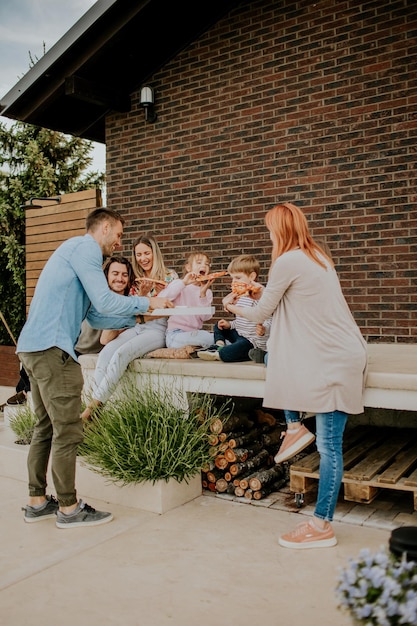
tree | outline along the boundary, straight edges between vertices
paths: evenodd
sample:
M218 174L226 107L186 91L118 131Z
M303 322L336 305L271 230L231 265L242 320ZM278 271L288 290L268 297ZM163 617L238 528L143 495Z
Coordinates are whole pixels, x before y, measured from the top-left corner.
M0 121L0 308L13 334L17 338L25 320L25 210L23 205L32 197L47 197L104 186L104 173L87 171L92 163L92 142L68 136L62 133L18 122L8 129ZM5 326L0 323L0 345L10 345L11 340Z

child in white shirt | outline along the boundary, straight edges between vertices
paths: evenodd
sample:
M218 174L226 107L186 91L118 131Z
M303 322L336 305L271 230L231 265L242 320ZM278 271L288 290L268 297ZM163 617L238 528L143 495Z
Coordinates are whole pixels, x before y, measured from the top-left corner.
M206 350L197 351L197 356L205 360L214 360L230 362L246 361L250 359L249 351L254 348L258 348L266 352L266 346L269 335L272 317L261 324L253 323L240 316L236 316L233 321L222 319L214 326L214 344ZM251 255L240 255L231 261L228 267L228 272L232 278L232 292L224 299L239 306L252 307L256 306L263 289L262 285L256 282L260 271L260 265L257 259Z

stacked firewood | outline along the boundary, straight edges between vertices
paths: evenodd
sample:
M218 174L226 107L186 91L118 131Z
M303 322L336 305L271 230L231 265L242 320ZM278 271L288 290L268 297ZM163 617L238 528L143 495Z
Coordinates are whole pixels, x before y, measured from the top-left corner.
M219 419L212 422L211 427L210 442L213 460L209 465L203 468L202 475L202 482L203 488L217 493L225 493L249 499L260 500L272 492L282 488L289 480L287 464L275 465L273 458L281 444L281 434L286 428L282 412L275 415L260 408L255 408L250 411L237 409L223 422Z

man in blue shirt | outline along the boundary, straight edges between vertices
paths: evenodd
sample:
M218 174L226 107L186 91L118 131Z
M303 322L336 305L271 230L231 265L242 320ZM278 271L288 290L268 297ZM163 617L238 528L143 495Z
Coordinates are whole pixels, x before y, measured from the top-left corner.
M28 317L18 340L17 353L30 379L33 405L38 420L35 427L28 455L29 503L25 508L25 522L33 522L56 517L56 527L61 528L96 525L111 521L112 513L98 511L77 498L75 480L77 448L83 437L83 423L80 416L83 381L81 369L76 356L75 347L80 333L82 321L86 319L93 328L102 329L114 328L118 329L135 326L136 316L156 308L165 308L174 306L167 298L130 296L119 295L110 290L102 269L103 257L111 256L115 248L120 245L124 222L119 213L105 208L98 208L88 215L86 222L87 233L83 236L74 237L61 244L49 259L40 275L30 307ZM46 495L46 476L50 454L52 458L51 470L58 501L53 496Z

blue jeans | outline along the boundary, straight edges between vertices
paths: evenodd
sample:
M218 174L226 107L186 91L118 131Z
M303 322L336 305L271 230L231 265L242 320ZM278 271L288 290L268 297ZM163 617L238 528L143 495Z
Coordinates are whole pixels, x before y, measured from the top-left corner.
M343 435L347 420L347 413L339 411L316 414L316 443L320 458L320 474L317 500L314 515L318 518L327 521L332 521L336 507L343 476ZM284 411L287 424L299 421L299 413L295 411Z
M211 332L201 329L200 330L186 331L179 329L175 329L166 331L166 346L169 348L182 348L189 345L194 346L200 346L204 348L210 347L214 342L214 336Z
M98 356L94 376L93 398L103 403L107 401L115 390L124 373L132 361L142 357L148 352L165 347L166 319L155 319L142 324L137 324L132 328L125 330L117 337L104 346Z
M239 334L235 329L219 329L217 323L214 325L214 341L222 340L223 342L230 342L222 348L219 352L220 359L224 362L236 362L249 361L249 350L255 346L247 339Z

